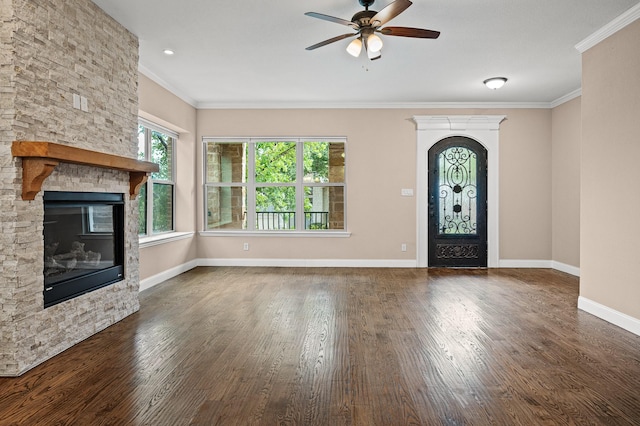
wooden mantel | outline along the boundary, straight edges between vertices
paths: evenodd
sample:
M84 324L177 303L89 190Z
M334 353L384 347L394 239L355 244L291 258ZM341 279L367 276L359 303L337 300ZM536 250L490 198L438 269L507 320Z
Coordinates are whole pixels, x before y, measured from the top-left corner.
M22 158L23 174L23 187L22 196L23 200L34 200L44 181L53 171L59 163L67 163L91 166L129 172L130 182L130 199L136 199L142 185L146 182L148 175L159 170L159 166L155 163L83 149L73 147L50 142L15 141L12 145L12 156Z

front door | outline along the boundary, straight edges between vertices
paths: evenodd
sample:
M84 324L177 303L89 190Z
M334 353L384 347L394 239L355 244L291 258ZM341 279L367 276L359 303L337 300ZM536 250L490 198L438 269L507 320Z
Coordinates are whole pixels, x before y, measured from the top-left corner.
M454 136L443 139L429 149L428 158L429 206L428 220L429 238L429 267L487 267L487 151L481 144L467 137Z

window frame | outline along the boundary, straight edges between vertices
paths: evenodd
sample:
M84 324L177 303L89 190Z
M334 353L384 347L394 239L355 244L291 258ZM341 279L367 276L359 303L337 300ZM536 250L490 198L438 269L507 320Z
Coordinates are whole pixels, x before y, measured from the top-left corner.
M213 137L203 136L202 143L203 215L201 234L234 234L264 236L349 236L347 225L347 137ZM264 187L294 187L296 192L295 229L278 230L262 229L256 229L256 189ZM246 189L247 219L247 229L207 229L207 218L208 211L207 196L208 188L241 187ZM305 211L304 206L305 194L304 187L340 187L343 191L343 221L344 225L342 229L305 229ZM296 143L296 179L291 182L258 182L255 177L256 165L256 143L291 142ZM310 142L342 143L344 147L343 151L345 172L342 182L304 182L304 144ZM207 146L210 142L214 143L247 144L247 175L246 182L207 182Z
M153 173L149 174L148 178L144 185L145 189L146 213L145 221L146 225L145 233L138 233L139 238L146 238L176 232L176 178L176 148L179 136L176 132L156 124L142 118L138 118L138 126L144 127L145 151L145 161L152 161L152 132L160 133L167 137L171 142L171 158L170 179L158 179L153 177ZM153 203L154 191L153 192L154 184L165 185L171 186L171 229L156 232L154 229L153 217L154 209Z

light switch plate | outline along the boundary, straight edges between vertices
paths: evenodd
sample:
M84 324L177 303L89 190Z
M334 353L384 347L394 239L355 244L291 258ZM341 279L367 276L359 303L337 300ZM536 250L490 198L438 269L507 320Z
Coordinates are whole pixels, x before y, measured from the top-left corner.
M401 195L404 196L413 196L414 194L413 189L408 189L405 188L401 189Z

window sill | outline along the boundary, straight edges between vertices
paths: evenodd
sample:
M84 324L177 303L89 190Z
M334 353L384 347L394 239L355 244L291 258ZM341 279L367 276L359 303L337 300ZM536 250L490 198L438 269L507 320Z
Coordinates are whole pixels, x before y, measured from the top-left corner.
M347 238L351 236L351 233L346 231L264 231L248 231L236 230L234 231L200 231L198 236L209 237L213 237L230 236L235 237L239 236L248 237L292 237L305 238L309 237L316 238Z
M161 234L145 237L139 237L139 248L143 248L158 245L180 240L185 239L192 237L196 233L192 232L171 232L167 233Z

